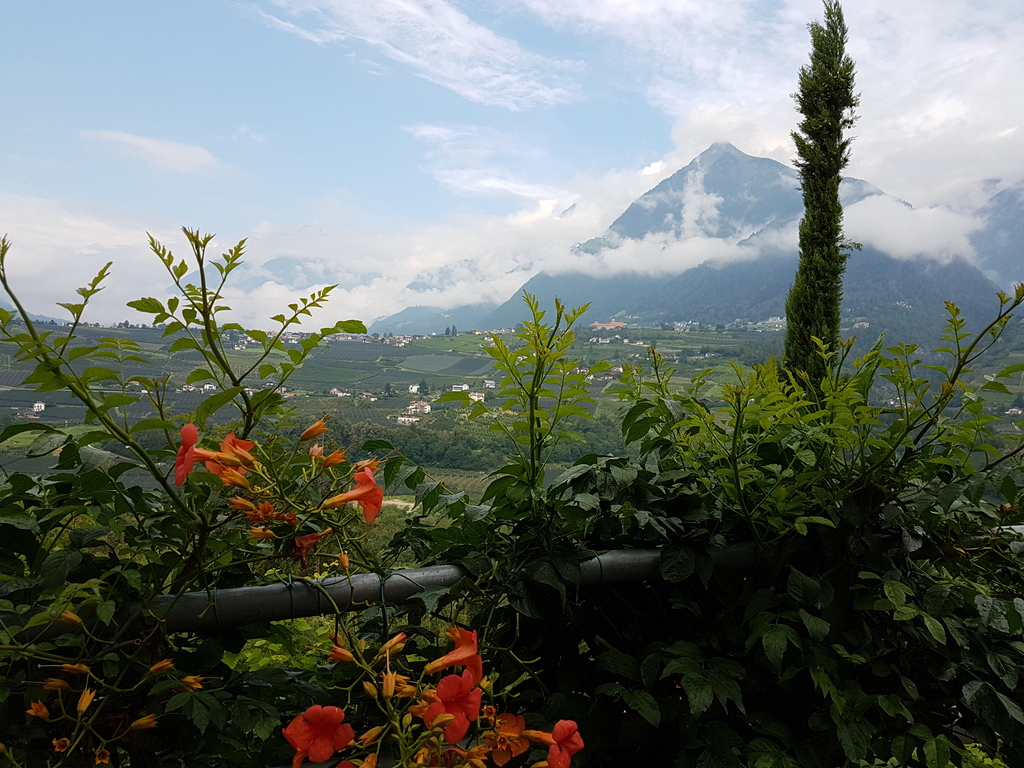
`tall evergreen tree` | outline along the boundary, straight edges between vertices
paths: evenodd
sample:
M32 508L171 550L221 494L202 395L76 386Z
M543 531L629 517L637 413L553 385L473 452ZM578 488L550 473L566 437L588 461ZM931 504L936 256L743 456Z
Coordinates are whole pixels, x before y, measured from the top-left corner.
M846 240L843 231L843 212L839 192L842 171L848 163L851 139L845 137L845 131L853 126L859 98L854 92L854 61L846 54L847 30L839 0L824 0L824 25L814 22L809 24L812 46L810 65L802 66L799 75L799 91L794 97L803 119L792 135L798 154L796 166L800 174L805 212L799 228L799 267L786 304L787 322L783 358L789 372L805 371L812 387L817 388L828 373L812 337L817 337L834 350L839 340L842 281L848 249L860 246Z

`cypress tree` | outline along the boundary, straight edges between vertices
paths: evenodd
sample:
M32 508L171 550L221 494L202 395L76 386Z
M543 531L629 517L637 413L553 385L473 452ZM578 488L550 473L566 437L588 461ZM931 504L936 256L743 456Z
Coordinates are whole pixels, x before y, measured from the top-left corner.
M861 247L844 239L843 213L839 192L842 171L848 163L851 139L843 135L855 122L854 110L860 99L854 92L854 61L846 54L847 30L839 0L824 0L824 25L814 22L808 24L812 45L810 65L802 66L799 75L799 92L793 95L803 119L792 134L798 154L796 166L800 174L805 213L799 227L799 267L786 303L787 329L784 342L783 364L791 373L806 372L811 387L817 390L828 372L812 337L818 337L832 349L836 348L839 338L842 280L848 249Z

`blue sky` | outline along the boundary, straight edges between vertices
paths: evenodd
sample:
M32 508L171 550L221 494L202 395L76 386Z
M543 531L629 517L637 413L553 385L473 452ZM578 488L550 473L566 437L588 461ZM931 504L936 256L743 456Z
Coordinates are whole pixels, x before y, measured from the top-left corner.
M145 248L147 230L178 250L181 224L217 232L220 247L249 236L249 272L232 298L247 322L259 323L297 293L328 282L341 284L331 315L371 320L411 304L447 305L508 298L533 271L558 267L572 244L599 234L630 202L715 141L729 141L745 152L790 162L795 114L790 96L809 47L806 23L822 15L816 0L341 0L148 0L53 1L1 4L0 228L14 243L7 270L34 311L48 312L108 260L116 262L108 287L96 300L94 320L134 319L123 303L142 294L161 295L168 283ZM1024 178L1024 106L1019 79L1024 67L1024 15L1017 0L856 0L845 8L862 100L850 172L915 205L927 230L963 240L975 208L989 195Z

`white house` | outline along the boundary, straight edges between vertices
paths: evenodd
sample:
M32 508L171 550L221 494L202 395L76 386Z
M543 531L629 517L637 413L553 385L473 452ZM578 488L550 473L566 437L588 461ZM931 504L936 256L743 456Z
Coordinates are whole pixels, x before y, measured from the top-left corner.
M409 425L417 423L421 418L421 416L413 414L402 414L398 416L397 415L396 420L398 424Z
M481 392L470 392L469 397L471 401L479 402L483 402L485 398L485 394Z
M493 380L484 380L483 383L484 388L496 388L496 382Z
M45 410L46 406L45 402L41 401L35 401L32 407L32 411L37 413Z
M469 390L469 385L465 384L455 384L457 385L452 385L451 390L453 392L464 392Z
M411 401L407 409L407 413L428 414L431 412L431 404L426 401Z

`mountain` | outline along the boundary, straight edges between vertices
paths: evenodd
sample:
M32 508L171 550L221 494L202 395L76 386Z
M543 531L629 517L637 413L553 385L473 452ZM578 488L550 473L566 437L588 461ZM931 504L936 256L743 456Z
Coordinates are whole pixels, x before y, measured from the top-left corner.
M28 315L33 322L44 323L51 323L61 325L69 320L70 316L66 317L62 319L47 315L37 314L29 312ZM5 299L0 299L0 308L8 311L17 316L18 312L15 306Z
M784 305L797 268L797 229L804 210L797 171L776 161L747 155L728 143L716 143L629 205L605 232L575 246L577 271L536 273L510 300L492 309L480 306L468 308L471 320L457 320L451 310L416 307L374 324L373 329L410 332L428 327L435 333L453 322L459 327L489 329L513 326L524 317L523 292L532 293L548 306L556 296L569 306L592 305L583 323L614 319L643 324L690 321L711 324L761 320L786 313ZM982 223L967 240L951 246L928 229L933 211L922 217L909 204L860 179L845 178L840 187L849 229L858 227L866 246L850 255L844 280L843 318L869 325L865 337L884 330L900 340L931 343L939 336L945 317L945 300L957 302L968 319L990 318L996 305L994 293L1024 278L1020 264L1020 243L1024 242L1024 182L997 194L974 217ZM971 261L954 254L975 248Z
M752 322L785 314L785 301L797 268L796 229L804 212L797 171L773 160L749 156L727 143L718 143L632 203L602 235L575 246L577 254L593 259L583 272L534 275L515 296L484 319L484 327L505 327L523 315L522 293L529 292L546 302L556 295L570 307L589 302L592 306L583 323L616 319L645 324L688 321L715 324L744 320ZM962 259L932 259L926 254L900 259L868 245L850 255L844 280L843 316L851 321L867 322L871 338L883 330L902 340L930 343L937 339L945 317L945 300L955 301L970 319L991 316L997 287L982 270ZM847 178L840 187L846 210L860 203L881 206L896 214L914 209L863 180ZM1022 222L1022 197L1006 195L1004 200L993 199L991 241L1015 242L1006 230ZM1008 272L1012 267L1008 257L999 263L994 250L992 260ZM650 260L660 264L647 275Z
M984 269L1000 287L1007 291L1015 284L1024 280L1024 181L993 196L979 213L985 224L971 235L971 243L979 254L985 254Z
M373 323L368 328L368 332L381 334L390 333L398 335L429 334L442 334L445 329L453 326L462 331L481 328L481 321L496 309L496 304L479 304L466 306L447 311L432 307L415 306L407 308L393 315Z

